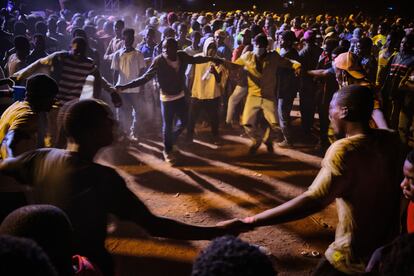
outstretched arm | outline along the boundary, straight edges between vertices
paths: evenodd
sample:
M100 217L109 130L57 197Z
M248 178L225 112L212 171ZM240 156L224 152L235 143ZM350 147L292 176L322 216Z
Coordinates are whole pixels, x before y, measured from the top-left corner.
M276 207L250 217L243 219L243 222L248 223L254 226L261 226L278 224L290 221L304 218L323 209L325 206L319 201L311 197L306 194L302 194L288 201L283 204Z
M145 73L140 77L124 85L117 85L116 88L122 90L129 88L139 87L139 86L143 85L155 77L157 72L158 66L158 62L156 58L152 63L151 65Z
M207 240L226 234L238 234L231 228L226 229L222 227L210 226L199 226L188 224L172 219L155 215L142 203L140 199L127 188L123 182L122 178L118 175L117 187L111 191L111 198L114 200L108 205L112 206L112 212L120 218L132 221L146 230L149 234L153 236L187 240Z

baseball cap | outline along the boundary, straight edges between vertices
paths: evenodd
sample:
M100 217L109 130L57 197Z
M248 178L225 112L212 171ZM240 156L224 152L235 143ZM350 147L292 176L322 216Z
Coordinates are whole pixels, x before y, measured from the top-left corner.
M357 56L351 52L346 52L337 56L333 62L334 67L344 70L350 74L350 75L356 79L361 79L365 77L365 73L363 69L359 64L357 60Z

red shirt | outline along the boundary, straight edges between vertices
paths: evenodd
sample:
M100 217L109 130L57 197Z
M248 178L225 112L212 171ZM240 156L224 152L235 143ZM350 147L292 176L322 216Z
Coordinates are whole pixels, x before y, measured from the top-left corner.
M414 233L414 202L410 201L408 206L407 215L407 232L410 233Z

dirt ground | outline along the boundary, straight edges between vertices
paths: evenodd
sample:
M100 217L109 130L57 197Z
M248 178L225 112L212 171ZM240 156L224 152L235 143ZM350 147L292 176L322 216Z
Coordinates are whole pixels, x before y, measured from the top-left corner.
M221 145L208 143L208 130L203 129L196 138L195 143L191 144L180 142L178 146L180 150L180 164L172 168L162 160L162 144L160 138L149 134L136 145L127 147L115 146L102 152L99 158L100 162L114 166L128 182L130 189L156 214L199 225L213 225L219 221L236 217L244 217L278 205L303 192L312 182L320 167L321 158L312 153L313 145L297 141L294 149L282 149L275 146L275 154L269 154L263 145L256 156L247 155L249 139L242 137L239 129L223 131ZM207 245L209 241L181 241L149 237L142 229L131 223L118 221L114 218L113 223L107 227L110 234L106 243L107 248L113 255L116 261L118 275L190 275L192 262L199 252ZM331 205L322 212L301 220L274 226L264 227L239 235L242 239L265 248L280 275L308 275L319 261L319 257L308 257L301 254L315 251L322 254L334 237L334 228L337 218L335 207Z

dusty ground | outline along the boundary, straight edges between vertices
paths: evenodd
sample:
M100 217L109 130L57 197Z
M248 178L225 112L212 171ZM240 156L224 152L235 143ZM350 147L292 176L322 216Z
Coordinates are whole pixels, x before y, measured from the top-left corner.
M321 158L311 153L313 146L299 142L294 149L281 149L275 146L275 155L268 154L263 145L256 156L247 156L249 140L239 135L240 130L223 131L222 145L218 147L203 140L204 131L200 133L194 144L179 143L181 162L179 166L171 167L162 160L162 145L160 139L150 135L137 145L124 148L119 146L108 149L102 153L100 160L117 168L128 181L130 189L156 214L199 225L213 225L219 221L235 217L243 217L278 205L301 193L309 186L319 169ZM119 275L189 275L192 262L200 250L207 245L209 241L180 241L148 237L138 226L116 220L109 228L110 234L107 240L107 248L115 257ZM244 240L265 247L269 250L276 269L283 275L308 275L318 262L318 258L301 256L302 252L318 251L322 254L333 238L336 221L336 211L334 206L330 206L322 212L305 219L280 225L260 228L240 236Z

